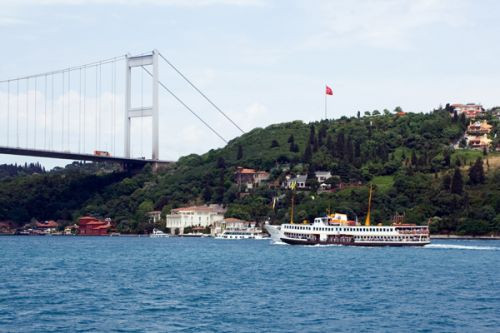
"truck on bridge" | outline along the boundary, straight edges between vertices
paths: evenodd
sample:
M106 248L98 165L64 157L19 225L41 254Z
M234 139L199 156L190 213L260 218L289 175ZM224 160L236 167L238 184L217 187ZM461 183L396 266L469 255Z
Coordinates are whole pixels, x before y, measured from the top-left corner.
M103 151L95 150L94 153L94 155L98 156L111 157L111 154L109 152L105 151Z

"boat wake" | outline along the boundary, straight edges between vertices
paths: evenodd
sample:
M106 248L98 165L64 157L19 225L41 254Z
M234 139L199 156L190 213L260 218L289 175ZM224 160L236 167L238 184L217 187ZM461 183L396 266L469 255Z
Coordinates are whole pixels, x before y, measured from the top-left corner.
M424 246L424 248L439 249L447 249L468 250L479 250L496 251L500 251L500 247L482 246L473 246L463 245L443 244L429 244Z

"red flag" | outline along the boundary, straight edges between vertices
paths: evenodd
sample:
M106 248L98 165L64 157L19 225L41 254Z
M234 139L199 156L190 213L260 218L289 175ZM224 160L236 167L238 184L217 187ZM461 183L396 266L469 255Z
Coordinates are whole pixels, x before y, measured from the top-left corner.
M332 87L331 89L327 84L326 87L326 95L333 95Z

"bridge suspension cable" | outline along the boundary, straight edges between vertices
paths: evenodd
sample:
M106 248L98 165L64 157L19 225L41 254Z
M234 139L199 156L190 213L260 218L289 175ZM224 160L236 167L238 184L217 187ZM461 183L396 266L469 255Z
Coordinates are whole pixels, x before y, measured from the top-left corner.
M165 57L160 53L159 52L160 57L175 71L193 88L206 100L221 114L230 122L240 131L244 134L246 132L239 126L225 113L209 98L193 83L176 67Z
M223 141L228 144L228 141L213 128L195 112L174 93L168 88L167 89L166 85L162 83L164 82L158 81L158 84L171 95L182 105L189 111L197 118L208 128L215 134ZM153 74L146 68L143 66L140 67L145 71L153 78Z

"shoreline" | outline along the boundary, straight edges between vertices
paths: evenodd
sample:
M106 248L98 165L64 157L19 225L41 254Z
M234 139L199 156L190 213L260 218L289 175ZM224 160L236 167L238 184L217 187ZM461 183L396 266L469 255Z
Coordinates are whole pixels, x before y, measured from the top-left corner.
M480 236L460 235L451 235L441 234L437 234L435 235L430 235L431 240L432 239L437 239L466 240L500 240L500 236Z

